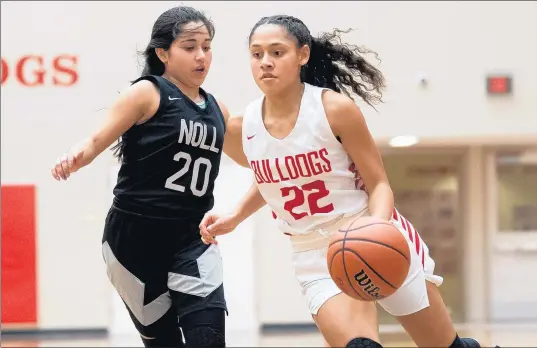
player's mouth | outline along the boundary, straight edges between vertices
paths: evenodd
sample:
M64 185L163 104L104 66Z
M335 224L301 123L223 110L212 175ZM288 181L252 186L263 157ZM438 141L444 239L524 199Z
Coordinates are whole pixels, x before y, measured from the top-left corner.
M261 77L262 80L269 79L273 79L277 77L270 73L264 73Z
M197 67L194 71L194 72L202 74L206 72L206 71L205 67L201 66Z

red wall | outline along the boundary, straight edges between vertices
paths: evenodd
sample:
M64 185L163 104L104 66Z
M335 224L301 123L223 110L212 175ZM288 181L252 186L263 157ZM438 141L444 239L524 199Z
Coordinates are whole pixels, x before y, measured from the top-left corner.
M2 185L1 190L1 308L1 323L18 323L25 324L37 322L36 258L36 190L34 186L18 186Z

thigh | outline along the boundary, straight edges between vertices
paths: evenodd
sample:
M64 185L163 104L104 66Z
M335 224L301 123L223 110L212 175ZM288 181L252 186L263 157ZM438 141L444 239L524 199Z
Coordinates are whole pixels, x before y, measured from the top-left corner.
M194 241L174 254L172 265L168 272L167 284L173 305L177 312L180 319L184 316L193 312L210 308L218 308L227 312L226 300L224 295L223 274L223 264L219 249L217 245L205 245L201 240L198 233Z
M402 286L392 295L377 302L389 313L395 316L403 316L415 313L429 306L429 300L427 290L426 279L439 286L444 279L434 274L434 262L430 256L427 246L413 225L395 210L392 222L406 239L410 250L411 260L408 274Z
M434 274L434 260L430 257L428 248L413 225L395 210L392 221L406 238L411 252L411 263L409 273L401 288L388 298L383 299L378 302L386 311L395 316L418 346L423 347L446 347L452 343L456 334L446 307L443 301L438 288L443 282L442 277Z
M150 326L164 316L170 309L172 305L167 286L167 267L169 263L164 246L166 242L158 239L152 232L148 222L141 218L115 211L111 211L106 221L102 247L102 252L109 280L122 299L132 315L141 326Z
M344 347L354 338L367 338L380 343L378 329L377 312L376 307L374 302L357 301L342 293L340 293L326 301L320 308L314 318L316 324L329 346L334 347Z
M302 289L302 293L306 299L309 310L312 315L316 315L320 308L331 298L343 292L338 287L333 281L330 275L326 259L328 246L324 246L316 249L301 251L295 251L292 256L293 265L296 279Z
M376 307L374 303L357 301L342 293L331 277L328 268L326 258L328 246L320 248L293 253L293 262L296 276L316 324L328 345L334 347L345 347L350 340L359 337L364 337L379 342Z

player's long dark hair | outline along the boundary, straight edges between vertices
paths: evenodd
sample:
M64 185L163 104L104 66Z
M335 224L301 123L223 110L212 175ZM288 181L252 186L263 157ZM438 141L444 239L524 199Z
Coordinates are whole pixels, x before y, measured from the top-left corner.
M377 54L362 46L349 45L341 42L340 33L344 32L336 28L332 33L323 33L318 37L312 37L308 28L300 19L286 15L277 15L269 17L264 17L258 21L251 31L249 41L257 28L261 25L268 24L274 24L282 26L291 35L296 38L298 47L310 46L310 57L308 63L302 67L300 76L302 82L321 87L325 87L347 95L354 100L353 94L357 95L370 105L382 102L382 90L386 86L384 77L380 71L363 58L362 54L372 53L378 58Z
M168 50L177 37L184 31L183 26L192 22L200 22L205 25L212 40L215 33L215 29L211 20L205 16L202 12L191 7L183 6L179 6L170 9L161 14L155 22L152 29L151 38L145 50L141 53L145 59L141 76L154 75L160 76L164 74L165 70L165 65L159 58L156 53L156 48L161 48ZM120 138L116 145L111 148L115 155L121 162L124 152L124 144Z

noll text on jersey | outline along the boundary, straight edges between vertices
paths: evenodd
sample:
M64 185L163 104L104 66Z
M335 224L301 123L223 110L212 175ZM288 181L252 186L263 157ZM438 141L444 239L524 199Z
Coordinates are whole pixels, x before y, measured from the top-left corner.
M219 149L215 147L217 136L217 132L216 127L212 126L212 138L210 146L209 144L208 133L209 133L207 125L202 123L196 122L189 120L189 124L185 119L181 119L181 124L180 133L178 141L179 143L183 143L206 150L213 151L211 152L219 153Z
M331 172L332 169L331 164L327 157L328 151L324 147L323 149L284 157L285 158L275 158L259 160L251 160L250 166L254 172L258 184L265 183L276 183L296 179L300 177L308 178L314 175Z

